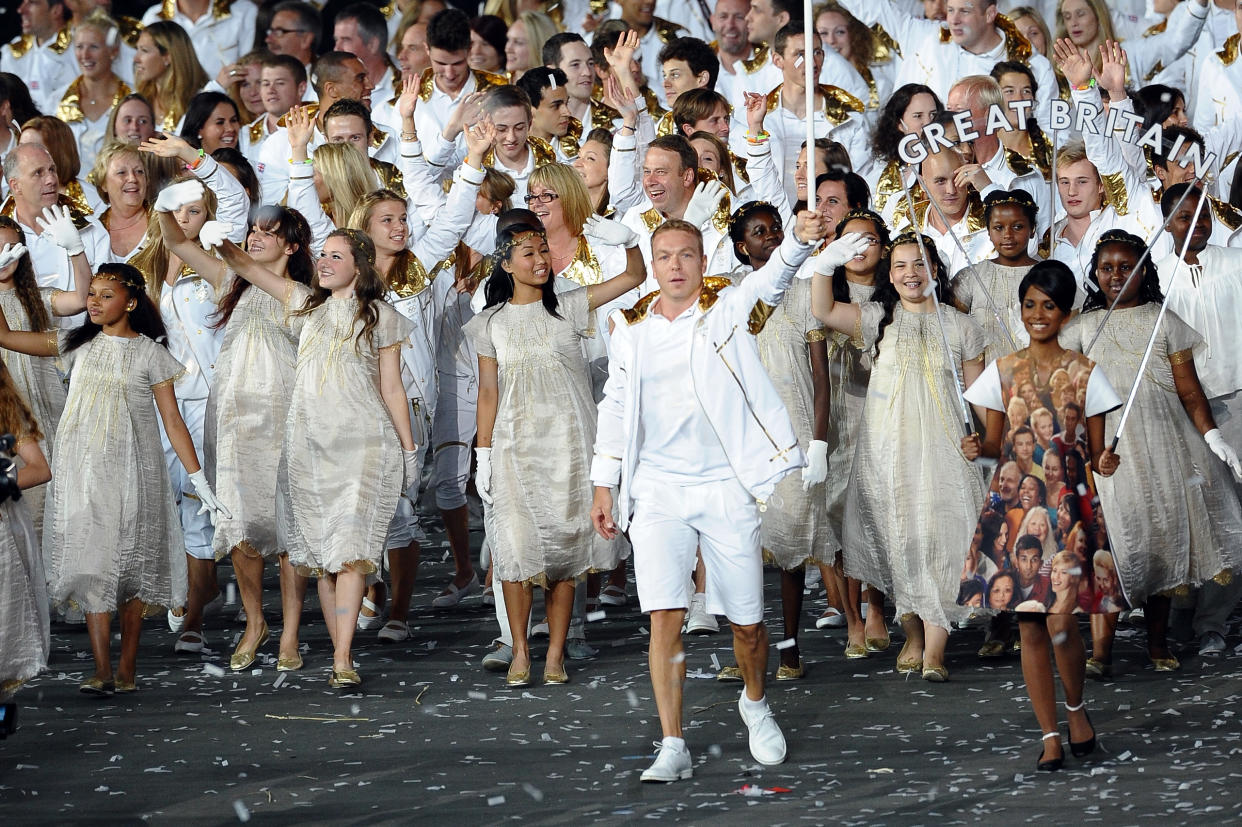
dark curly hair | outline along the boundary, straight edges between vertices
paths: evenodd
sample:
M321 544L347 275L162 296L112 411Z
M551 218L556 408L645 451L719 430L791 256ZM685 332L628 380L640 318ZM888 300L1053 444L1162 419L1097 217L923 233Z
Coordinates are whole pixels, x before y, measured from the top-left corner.
M783 223L779 210L769 202L763 201L751 201L744 204L732 213L729 220L729 236L734 248L734 253L743 264L751 265L750 256L740 248L745 237L746 223L753 217L760 214L769 214L776 219L777 229L783 230Z
M879 303L883 309L883 315L880 322L875 347L875 355L879 355L879 347L887 326L892 322L895 308L900 302L900 297L889 277L892 250L898 246L918 244L918 235L912 231L906 231L894 238L886 249L881 261L881 272L877 272L876 282L877 286L871 301ZM956 301L947 269L940 257L933 241L925 235L922 238L922 245L927 255L936 287L935 293L941 305L955 305ZM884 279L879 279L882 271Z
M881 248L886 248L890 240L889 229L880 215L869 209L852 209L842 218L835 229L836 237L840 237L849 222L855 220L867 220L872 222ZM842 265L834 270L832 278L832 289L834 301L850 303L851 301L845 267ZM882 256L875 275L875 284L879 285L883 280L887 280L887 256Z
M944 109L942 101L931 88L922 84L906 84L894 91L881 112L872 135L872 148L875 154L887 161L899 161L898 145L906 133L901 127L900 123L914 96L922 93L932 96L937 112Z
M1087 282L1088 294L1082 309L1084 313L1093 310L1106 309L1109 303L1099 282L1097 271L1101 249L1110 245L1120 245L1129 247L1137 257L1142 257L1147 246L1142 239L1128 232L1114 229L1103 233L1097 243L1090 262ZM1138 294L1139 304L1153 303L1162 303L1164 298L1160 288L1158 271L1150 256L1147 256L1139 275L1140 281Z
M1010 191L994 190L983 201L985 224L990 224L993 211L997 206L1006 205L1016 206L1022 210L1027 219L1033 234L1037 219L1038 207L1032 195L1024 189L1016 188Z

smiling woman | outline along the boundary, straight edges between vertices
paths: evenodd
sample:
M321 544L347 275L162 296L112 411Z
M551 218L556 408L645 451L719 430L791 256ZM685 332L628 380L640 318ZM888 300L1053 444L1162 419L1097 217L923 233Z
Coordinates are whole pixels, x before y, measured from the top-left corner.
M190 101L180 134L190 145L209 154L222 147L237 148L241 120L238 108L232 99L223 93L209 91L197 94Z

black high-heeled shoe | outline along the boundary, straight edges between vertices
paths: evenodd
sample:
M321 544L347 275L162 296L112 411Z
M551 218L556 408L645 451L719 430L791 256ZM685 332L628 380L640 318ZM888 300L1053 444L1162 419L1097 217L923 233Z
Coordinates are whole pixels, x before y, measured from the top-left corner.
M1042 748L1037 764L1037 771L1046 772L1058 771L1063 767L1064 755L1053 759L1044 760L1044 752ZM1041 740L1046 741L1050 739L1059 739L1059 732L1051 732L1043 735Z
M1088 712L1084 711L1088 723L1092 728L1092 736L1085 741L1078 742L1070 741L1069 744L1072 755L1079 758L1089 755L1095 750L1097 742L1095 729ZM1067 712L1076 712L1084 709L1085 700L1078 705L1072 707L1067 704L1064 705Z

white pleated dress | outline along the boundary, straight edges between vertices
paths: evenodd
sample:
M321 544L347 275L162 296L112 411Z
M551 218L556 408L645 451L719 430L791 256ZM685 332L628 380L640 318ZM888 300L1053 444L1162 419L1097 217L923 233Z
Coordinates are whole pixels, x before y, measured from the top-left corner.
M879 344L879 354L874 360L863 414L858 424L857 449L846 493L843 554L846 575L882 590L894 602L898 618L915 613L924 621L945 628L969 615L969 610L956 605L959 579L985 492L983 473L961 453L960 443L964 433L957 390L945 354L936 312L911 313L898 304ZM980 359L985 349L983 333L972 319L949 307L942 308L952 356L960 374L962 362ZM865 349L874 347L883 310L878 303L862 304L861 336Z
M58 333L60 351L71 378L67 400L57 432L57 450L51 462L52 478L46 498L43 543L45 560L49 562L49 596L56 605L75 604L88 613L112 612L135 597L153 609L184 605L186 587L184 542L163 453L152 389L173 383L185 369L166 348L144 336L125 338L99 333L91 341L65 353L68 330Z
M217 496L232 516L218 515L212 543L217 561L230 553L235 546L245 543L269 561L285 550L288 527L279 524L277 502L287 492L287 483L277 477L297 358L297 341L289 325L285 306L261 289L249 287L242 293L226 325L217 362L205 425L207 472ZM220 286L220 296L228 293L236 276L230 271Z
M306 314L298 313L312 293L306 286L290 281L289 324L298 341L297 361L285 428L282 462L287 474L291 512L289 560L301 572L315 577L348 569L366 574L378 571L389 525L395 512L403 480L403 462L400 441L379 390L379 352L387 348L400 349L413 325L385 301L374 302L379 320L370 337L358 343L357 298L333 298Z

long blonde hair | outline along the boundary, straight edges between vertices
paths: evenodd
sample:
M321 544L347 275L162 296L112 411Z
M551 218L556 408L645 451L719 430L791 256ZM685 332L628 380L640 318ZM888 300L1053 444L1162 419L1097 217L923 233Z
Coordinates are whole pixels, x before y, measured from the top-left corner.
M128 263L140 271L146 283L147 293L158 306L163 284L168 272L170 260L170 252L163 240L158 214L152 211L149 216L145 243L140 250L129 259ZM211 189L204 187L202 200L207 214L207 220L215 220L217 207L217 197ZM177 178L172 184L196 179L190 175L184 175Z
M320 146L314 151L314 166L321 176L323 184L332 194L332 201L325 206L325 210L338 228L345 228L356 206L366 194L380 188L380 184L365 154L346 143L328 143Z
M1099 46L1106 40L1117 40L1111 20L1110 12L1102 0L1082 0L1092 11L1096 18L1097 24L1097 33L1095 39L1085 48L1097 72L1101 67L1101 59L1099 53ZM1062 13L1062 9L1066 0L1058 0L1056 12L1056 39L1063 39L1069 37Z
M170 63L166 71L153 81L146 81L140 84L138 92L156 107L164 106L164 114L162 123L179 121L184 115L190 100L209 80L197 57L192 40L181 26L171 21L159 20L146 26L143 30L152 40L162 55L169 57Z

